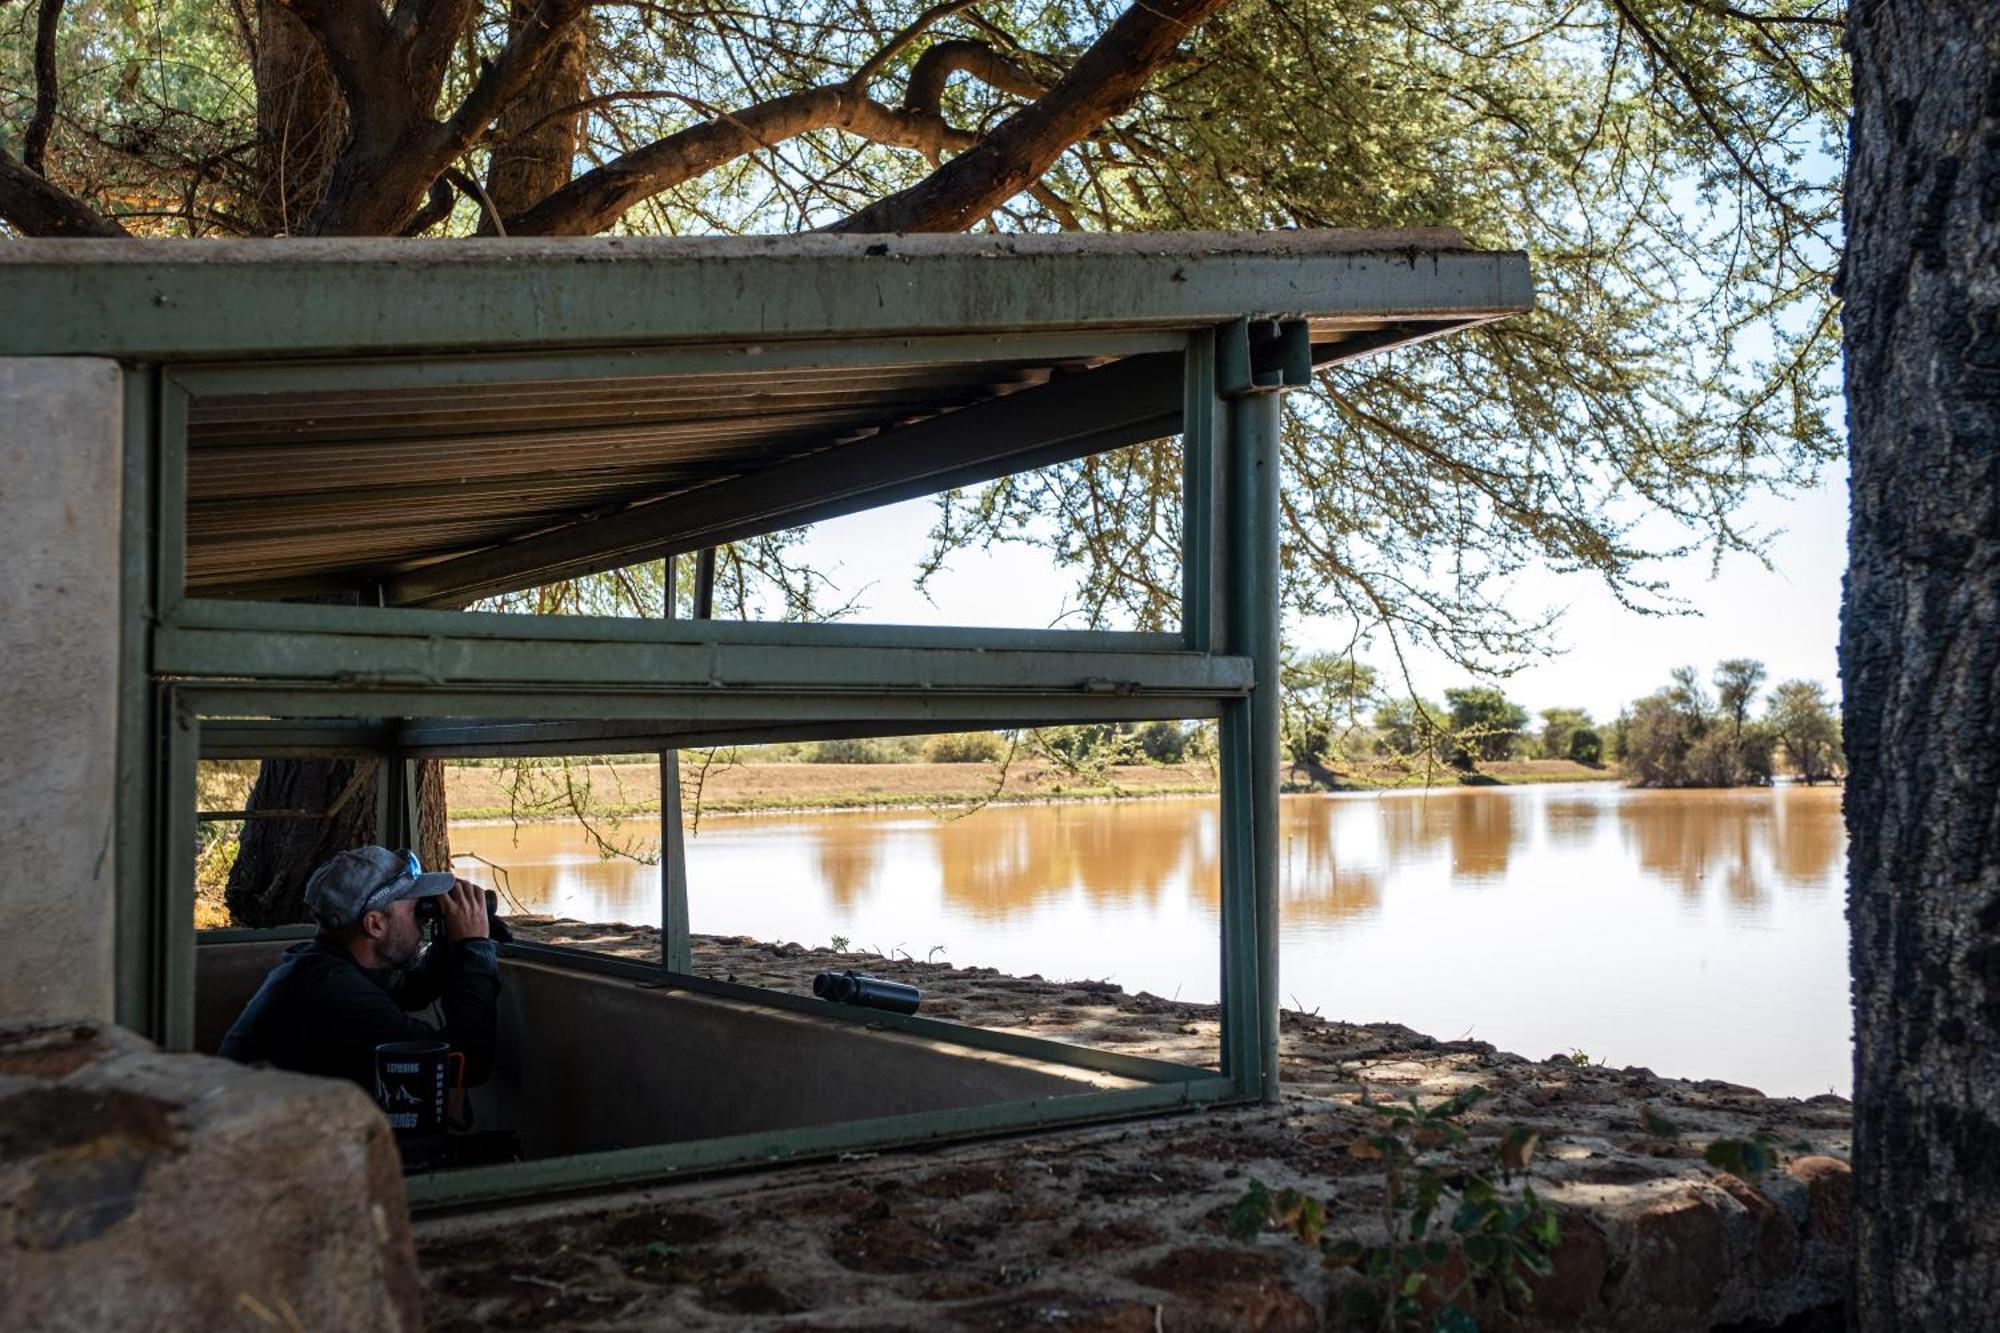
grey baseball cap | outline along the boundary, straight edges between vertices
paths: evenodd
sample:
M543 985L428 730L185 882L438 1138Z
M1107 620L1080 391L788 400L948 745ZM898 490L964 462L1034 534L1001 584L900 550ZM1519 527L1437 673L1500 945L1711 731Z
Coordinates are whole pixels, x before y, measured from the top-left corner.
M425 873L415 852L372 845L342 851L320 865L309 878L304 899L316 922L325 930L341 930L356 923L367 911L384 909L397 900L438 896L451 891L455 877L447 871Z

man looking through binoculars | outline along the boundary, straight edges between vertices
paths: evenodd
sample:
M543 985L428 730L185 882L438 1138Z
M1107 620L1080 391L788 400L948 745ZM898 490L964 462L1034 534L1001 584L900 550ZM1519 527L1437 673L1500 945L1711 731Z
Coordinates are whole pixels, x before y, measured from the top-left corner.
M376 1085L375 1051L383 1043L442 1040L464 1056L466 1083L480 1083L490 1072L496 1043L498 961L484 890L447 872L425 872L414 853L370 845L338 853L315 870L304 893L319 934L287 950L224 1038L219 1053L242 1063L261 1062L295 1072L350 1079L372 1093ZM413 1014L435 1002L443 1013L442 1031ZM423 920L436 920L439 938L424 947Z

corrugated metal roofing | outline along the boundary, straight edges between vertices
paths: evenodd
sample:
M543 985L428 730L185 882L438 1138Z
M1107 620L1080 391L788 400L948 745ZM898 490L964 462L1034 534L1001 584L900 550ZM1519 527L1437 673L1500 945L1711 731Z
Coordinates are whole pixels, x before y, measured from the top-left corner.
M994 362L771 371L470 386L449 392L430 390L228 396L194 400L189 409L188 576L193 592L227 592L240 585L377 577L587 515L751 475L763 467L1030 387L1080 366Z

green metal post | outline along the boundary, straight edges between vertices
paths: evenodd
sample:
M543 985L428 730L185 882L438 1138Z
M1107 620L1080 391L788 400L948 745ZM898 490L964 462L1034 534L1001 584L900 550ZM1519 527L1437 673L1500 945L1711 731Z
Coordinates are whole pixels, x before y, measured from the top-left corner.
M163 782L161 856L156 868L158 886L154 896L160 968L157 1041L168 1051L189 1051L194 1046L195 940L194 921L199 721L192 709L170 696L165 704L165 773Z
M1254 689L1247 705L1251 778L1250 804L1257 953L1257 1009L1262 1097L1274 1103L1279 1097L1279 891L1278 887L1279 649L1278 461L1282 400L1278 392L1259 392L1233 400L1230 405L1232 510L1243 531L1235 548L1245 564L1237 584L1230 625L1240 649L1254 657Z
M394 847L400 845L397 840L401 805L396 774L400 774L400 767L391 762L378 759L375 768L375 838L379 845Z
M1220 642L1215 610L1223 600L1217 582L1223 572L1217 544L1220 491L1218 471L1218 436L1222 425L1220 402L1216 390L1216 335L1212 329L1191 333L1185 359L1182 446L1183 488L1182 551L1182 634L1188 651L1212 652Z
M689 973L692 969L687 876L677 749L661 751L661 812L662 964L668 972ZM675 619L679 561L671 555L664 560L663 591L663 617Z
M159 757L156 736L156 694L150 676L154 584L154 502L159 374L155 367L129 369L124 376L124 454L121 505L121 634L118 694L116 837L117 914L114 929L116 968L114 1016L119 1025L140 1033L157 1033L155 999L160 990L152 902Z
M189 393L170 375L163 375L159 383L156 509L156 575L155 605L161 621L171 620L186 594L188 438Z
M695 598L693 618L702 621L713 619L713 600L717 566L717 549L711 546L702 549L697 556Z
M1225 611L1221 633L1228 652L1252 659L1253 686L1250 698L1228 704L1221 719L1223 799L1221 815L1225 949L1225 1067L1245 1093L1275 1101L1278 1096L1278 726L1279 574L1278 551L1278 458L1283 371L1255 364L1248 323L1242 320L1216 331L1215 387L1227 400L1222 472Z

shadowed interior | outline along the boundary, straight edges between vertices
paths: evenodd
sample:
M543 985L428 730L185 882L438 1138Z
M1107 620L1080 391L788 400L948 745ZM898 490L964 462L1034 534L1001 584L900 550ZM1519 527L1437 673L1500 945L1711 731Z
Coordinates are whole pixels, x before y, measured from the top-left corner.
M529 1158L724 1136L1138 1086L1133 1080L722 998L674 991L541 962L507 958L502 964L499 1053L493 1077L472 1095L479 1128L516 1130ZM198 950L196 1047L211 1054L287 943L208 944Z

